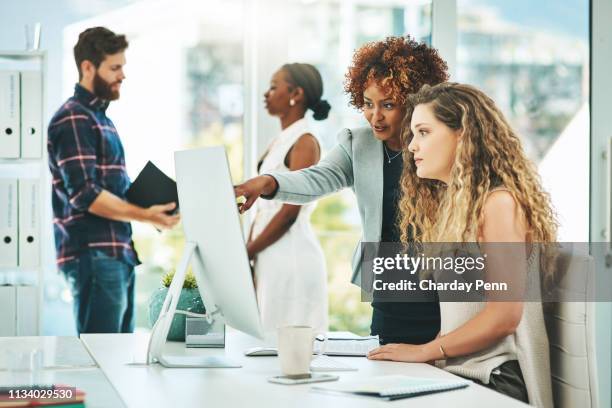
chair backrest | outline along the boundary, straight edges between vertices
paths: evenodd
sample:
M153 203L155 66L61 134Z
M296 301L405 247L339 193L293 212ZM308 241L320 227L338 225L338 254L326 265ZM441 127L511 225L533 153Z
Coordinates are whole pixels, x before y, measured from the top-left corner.
M544 305L545 318L550 347L550 358L554 405L559 408L580 407L597 408L597 369L595 357L595 302L590 302L594 287L594 262L591 256L562 251L557 259L558 275L556 294L561 301Z

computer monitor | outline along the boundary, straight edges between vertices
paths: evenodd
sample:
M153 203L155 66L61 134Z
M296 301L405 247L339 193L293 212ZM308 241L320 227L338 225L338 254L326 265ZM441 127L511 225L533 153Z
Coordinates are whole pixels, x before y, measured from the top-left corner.
M234 328L258 338L264 338L247 251L241 226L227 159L224 147L218 146L175 152L175 164L180 210L186 243L182 259L176 271L161 312L151 335L148 356L167 366L202 367L233 367L238 366L218 359L194 356L171 357L162 355L162 350L173 318L187 268L191 264L208 315L215 319L221 319Z

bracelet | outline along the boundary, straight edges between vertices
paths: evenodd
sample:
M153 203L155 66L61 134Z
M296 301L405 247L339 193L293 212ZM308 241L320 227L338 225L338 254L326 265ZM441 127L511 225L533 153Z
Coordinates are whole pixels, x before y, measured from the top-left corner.
M448 359L448 357L443 347L441 346L443 345L439 345L439 349L442 355L442 360L444 360Z

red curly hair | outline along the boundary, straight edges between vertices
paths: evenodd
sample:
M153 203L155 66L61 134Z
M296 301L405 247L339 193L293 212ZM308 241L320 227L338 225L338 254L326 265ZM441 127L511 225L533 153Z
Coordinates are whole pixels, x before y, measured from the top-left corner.
M435 85L448 80L448 68L446 63L439 55L437 50L407 37L388 37L383 41L371 42L364 45L355 52L352 63L345 77L344 89L350 96L350 104L358 109L362 109L364 102L363 92L371 81L377 82L398 104L405 105L409 94L416 93L424 84Z

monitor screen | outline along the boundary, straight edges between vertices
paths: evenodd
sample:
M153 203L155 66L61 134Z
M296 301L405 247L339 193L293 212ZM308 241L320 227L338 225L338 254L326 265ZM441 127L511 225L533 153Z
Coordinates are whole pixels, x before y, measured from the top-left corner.
M197 245L191 264L208 314L218 309L227 324L243 332L259 338L263 335L252 276L225 150L222 146L175 152L176 174L180 209L186 242L191 242Z

